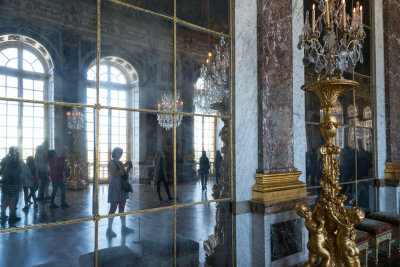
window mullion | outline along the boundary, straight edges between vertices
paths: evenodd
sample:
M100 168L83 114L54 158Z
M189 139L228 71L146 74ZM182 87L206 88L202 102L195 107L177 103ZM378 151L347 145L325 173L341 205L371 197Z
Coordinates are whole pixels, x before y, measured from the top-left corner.
M18 47L18 77L17 75L18 81L18 98L23 98L23 77L22 73L23 63L23 49L20 47ZM18 102L18 131L18 145L21 149L22 148L23 136L22 126L23 112L23 104L22 102Z

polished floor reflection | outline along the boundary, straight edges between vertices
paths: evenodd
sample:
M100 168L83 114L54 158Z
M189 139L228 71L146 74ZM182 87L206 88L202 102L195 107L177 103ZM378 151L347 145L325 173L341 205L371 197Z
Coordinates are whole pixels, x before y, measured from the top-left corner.
M45 228L0 235L0 266L33 266L44 263L61 261L71 266L83 266L79 261L81 255L94 251L94 242L95 230L94 223L91 221L82 223ZM102 249L121 246L125 245L141 258L145 258L145 253L149 261L148 252L144 251L145 244L162 240L167 243L169 249L173 247L173 237L174 213L172 209L136 214L127 216L127 226L133 229L133 233L121 234L121 221L118 217L114 219L113 229L118 235L114 238L107 238L106 231L108 224L108 219L104 219L99 222L98 248ZM22 220L13 225L6 223L2 224L0 228L18 227L90 217L92 212L92 186L83 191L67 191L67 201L71 207L64 209L50 209L50 203L44 202L37 205L30 205L28 212L22 210L24 204L20 201L17 212ZM208 203L179 209L176 217L177 227L177 234L185 240L196 245L199 266L205 266L205 256L202 243L214 232L215 220L215 203ZM146 209L172 205L174 201L159 201L155 185L134 185L134 190L127 204L127 211ZM179 184L177 194L178 200L183 199L187 202L195 202L212 200L211 191L213 180L209 184L209 190L202 192L200 181L183 184ZM99 185L99 214L107 214L109 206L107 200L108 185ZM160 262L165 262L165 258L173 259L173 254L157 256ZM146 267L146 262L142 260L141 265ZM15 256L15 251L18 251L18 257Z

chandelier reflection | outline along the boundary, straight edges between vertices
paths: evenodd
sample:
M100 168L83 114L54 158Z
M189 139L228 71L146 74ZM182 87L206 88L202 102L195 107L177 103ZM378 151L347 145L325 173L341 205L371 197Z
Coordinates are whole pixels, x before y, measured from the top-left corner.
M83 112L79 111L76 107L73 107L71 111L69 111L66 113L67 117L67 127L72 130L80 130L84 128L84 123L85 123L84 119Z
M161 96L161 103L158 103L157 106L158 110L161 111L170 112L174 112L174 97L172 93L170 92L164 91ZM172 114L157 114L157 120L160 126L166 129L166 130L170 130L173 126L174 122L174 119ZM176 102L177 112L182 112L183 110L183 102L180 98L180 94L178 94ZM180 126L182 122L182 115L178 114L176 116L176 127Z
M342 75L345 70L353 71L358 62L363 63L362 43L366 35L362 25L363 17L362 5L361 7L358 1L352 11L352 16L346 14L346 0L327 0L319 2L318 8L321 13L316 19L316 7L313 3L311 25L309 22L309 12L307 9L305 23L303 29L303 33L299 37L298 49L304 48L304 53L303 64L307 66L314 62L315 65L314 70L321 77L329 77Z
M214 50L208 53L208 57L205 65L201 65L199 81L195 84L194 97L194 104L197 111L208 114L213 112L210 104L222 102L229 97L228 74L229 60L230 62L229 48L228 44L222 36L219 44L216 44Z
M74 107L66 113L67 117L67 127L72 131L68 132L73 136L73 152L67 156L67 160L68 166L70 170L70 176L67 178L66 187L72 189L79 190L87 188L87 183L83 177L83 173L82 169L84 164L81 160L78 145L79 141L79 137L81 133L81 131L85 126L85 121L83 112Z

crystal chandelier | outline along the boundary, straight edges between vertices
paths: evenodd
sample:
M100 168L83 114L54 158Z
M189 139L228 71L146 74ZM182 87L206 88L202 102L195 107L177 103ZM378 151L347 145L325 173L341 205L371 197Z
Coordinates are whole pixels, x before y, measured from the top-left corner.
M85 124L84 116L83 112L79 111L78 108L74 107L73 107L71 111L69 111L66 113L67 117L67 127L72 130L80 130L84 128Z
M316 7L314 3L312 7L312 13L311 26L309 22L309 11L306 12L306 18L302 33L299 37L298 49L304 49L303 65L307 66L311 64L315 64L315 72L321 77L341 76L345 70L353 71L358 62L363 63L362 43L366 35L362 25L363 15L362 5L361 7L358 1L352 12L352 16L346 14L346 0L320 0L318 8L321 13L317 18L315 17Z
M201 66L199 81L195 86L194 99L194 104L197 110L206 113L212 113L210 105L214 103L222 102L229 97L228 74L228 70L230 58L229 51L229 45L222 36L219 44L215 45L213 52L209 52L206 64Z
M174 98L172 93L170 92L164 91L161 96L161 101L162 102L157 105L159 111L172 112L174 112ZM157 114L157 120L161 127L166 128L164 129L169 130L174 127L173 126L174 121L173 116L172 114ZM184 101L180 100L180 95L178 94L176 102L177 109L178 113L183 111L183 102ZM180 126L182 122L182 115L178 114L176 116L176 127Z

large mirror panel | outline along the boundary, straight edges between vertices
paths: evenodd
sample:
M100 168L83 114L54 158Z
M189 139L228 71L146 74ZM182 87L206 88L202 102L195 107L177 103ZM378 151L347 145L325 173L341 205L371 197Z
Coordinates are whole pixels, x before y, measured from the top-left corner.
M115 217L101 219L99 223L99 266L116 266L117 262L121 266L174 266L174 210L167 210Z
M123 5L108 1L103 1L101 7L101 37L100 82L100 105L126 108L145 109L168 111L173 111L174 106L167 106L174 97L173 90L174 86L173 51L173 42L174 38L172 21L127 7ZM92 65L90 71L95 72L95 65Z
M177 233L176 237L177 249L177 266L232 266L232 251L231 247L232 241L232 216L230 208L231 203L228 200L223 202L210 203L181 208L177 211Z
M173 16L174 12L173 10L174 8L174 1L172 0L122 0L118 1L118 0L114 2L121 2L141 8L142 8L159 13L171 16Z
M230 195L230 170L229 131L229 120L215 117L197 116L182 116L182 125L177 128L177 202L180 204L205 201L221 198L228 198Z
M97 2L88 0L80 1L76 0L68 1L57 0L53 1L22 0L20 1L1 1L0 12L2 19L2 24L0 28L0 86L5 86L7 92L1 92L1 96L24 99L76 103L86 103L87 72L90 64L94 64L96 58Z
M197 25L210 29L214 30L218 32L229 33L230 28L229 21L230 21L229 14L230 0L178 0L176 1L177 7L177 16L178 18Z
M375 172L374 168L375 164L374 157L374 133L373 129L369 128L356 128L357 134L357 179L375 178Z
M99 162L100 174L98 178L100 183L99 190L99 203L101 215L148 209L171 205L174 194L173 183L174 172L173 167L173 114L160 114L109 109L101 109L99 120ZM122 187L121 180L125 177L124 170L127 175L130 187L126 193Z
M377 206L376 207L377 201L377 188L375 182L375 180L372 180L368 181L359 182L358 181L357 186L358 206L362 208L367 214L376 212Z
M94 223L89 221L81 223L63 225L4 234L0 235L0 266L14 267L29 266L33 267L46 266L76 266L83 267L94 266L94 250L95 230Z
M192 28L178 24L177 27L177 76L178 104L178 111L200 114L229 115L230 111L230 40L224 37L221 37Z
M90 132L94 132L92 120L93 110L81 108L8 101L0 101L0 116L3 118L0 123L0 145L2 194L1 226L2 228L27 226L83 218L92 216L92 194L93 188L89 181L89 174L94 167L93 163L88 163L88 158L92 157L93 145Z

